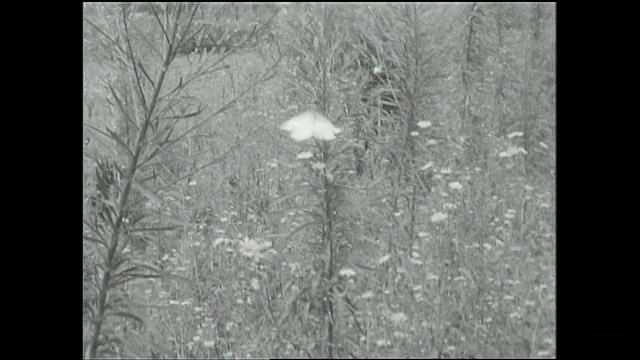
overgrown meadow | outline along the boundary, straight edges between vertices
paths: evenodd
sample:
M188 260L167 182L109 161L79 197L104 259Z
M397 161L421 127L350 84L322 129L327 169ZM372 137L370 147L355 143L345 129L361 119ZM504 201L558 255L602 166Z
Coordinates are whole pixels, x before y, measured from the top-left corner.
M549 3L84 3L84 69L83 356L87 358L404 358L556 357L555 258L555 4Z

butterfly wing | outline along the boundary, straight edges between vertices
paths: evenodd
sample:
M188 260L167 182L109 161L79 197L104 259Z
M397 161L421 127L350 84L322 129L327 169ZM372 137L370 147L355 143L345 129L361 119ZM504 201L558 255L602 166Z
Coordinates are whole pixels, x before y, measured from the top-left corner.
M333 125L327 118L323 116L318 114L315 120L314 127L314 137L321 140L334 140L336 134L340 133L341 130Z
M322 140L331 140L335 139L335 134L340 133L340 129L336 128L327 118L320 114L312 111L306 111L296 116L284 123L281 127L282 130L288 131L293 139L297 141L303 141L313 137Z

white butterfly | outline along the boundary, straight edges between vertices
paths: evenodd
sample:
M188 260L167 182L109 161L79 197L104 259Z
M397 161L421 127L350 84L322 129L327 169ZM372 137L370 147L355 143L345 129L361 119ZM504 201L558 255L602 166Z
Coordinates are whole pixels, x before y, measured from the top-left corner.
M334 140L336 134L340 134L341 130L333 125L329 119L319 113L312 111L306 111L292 118L280 126L281 129L289 132L291 137L296 141L303 141L313 138L321 140Z

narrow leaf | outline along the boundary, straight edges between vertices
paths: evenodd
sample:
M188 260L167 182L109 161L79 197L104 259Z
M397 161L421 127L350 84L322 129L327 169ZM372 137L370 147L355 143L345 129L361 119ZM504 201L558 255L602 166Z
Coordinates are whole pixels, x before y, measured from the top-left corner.
M109 316L119 317L123 318L133 320L139 323L144 324L145 324L143 320L139 317L135 315L128 312L122 311L118 311L113 313L107 314L104 315Z
M292 236L308 227L316 225L321 225L321 223L316 221L310 221L312 222L308 222L300 226L294 230L288 235L285 237L285 241L286 240L292 237Z
M163 203L162 199L160 198L151 191L144 187L140 182L134 180L133 184L134 188L135 188L141 192L146 198L158 205L162 205Z

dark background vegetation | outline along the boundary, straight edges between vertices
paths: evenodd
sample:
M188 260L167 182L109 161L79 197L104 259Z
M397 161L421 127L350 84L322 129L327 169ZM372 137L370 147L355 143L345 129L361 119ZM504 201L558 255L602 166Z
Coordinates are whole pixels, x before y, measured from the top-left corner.
M84 3L83 89L84 139L83 354L88 357L222 358L233 357L556 357L555 260L555 101L555 4L543 3L375 4L247 3ZM287 119L307 109L319 110L343 130L335 142L342 151L332 169L340 186L331 205L313 187L328 181L316 178L307 163L295 157L302 151L316 151L321 144L296 143L277 128ZM328 239L325 231L329 218L341 223ZM318 216L318 204L331 206L331 212Z

